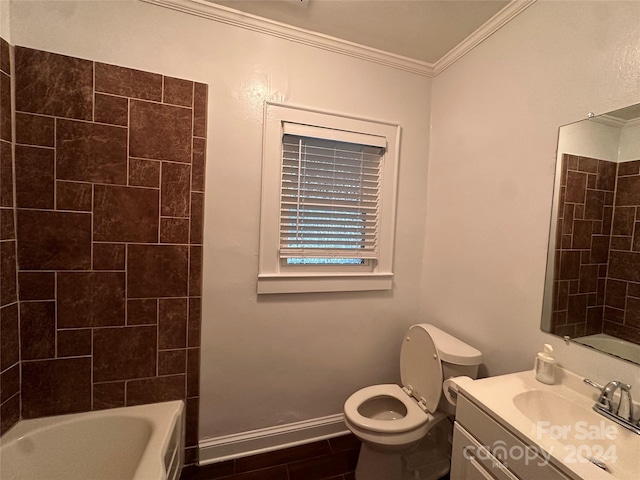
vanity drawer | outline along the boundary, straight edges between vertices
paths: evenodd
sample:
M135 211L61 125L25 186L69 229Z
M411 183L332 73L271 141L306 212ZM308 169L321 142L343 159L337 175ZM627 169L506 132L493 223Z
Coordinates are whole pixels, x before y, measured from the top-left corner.
M459 395L456 413L456 422L473 435L499 462L505 466L519 478L535 480L572 480L545 460L542 456L536 453L537 446L530 447L513 434L499 424L483 411L462 395Z
M457 480L519 480L513 474L469 433L462 427L456 423L454 430L451 471L451 478Z

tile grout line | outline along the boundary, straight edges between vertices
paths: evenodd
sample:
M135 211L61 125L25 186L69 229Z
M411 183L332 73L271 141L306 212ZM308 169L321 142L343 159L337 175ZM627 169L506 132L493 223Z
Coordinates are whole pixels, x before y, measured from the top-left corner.
M159 371L159 367L160 345L160 315L161 317L160 308L160 301L158 298L157 303L157 308L156 331L156 341L155 364L156 362L155 369L155 377L158 377Z
M130 148L131 124L131 103L129 98L127 98L127 132L126 159L127 157L126 164L127 174L126 185L131 186Z
M185 326L185 368L185 398L187 398L189 393L190 360L189 343L189 320L191 291L190 291L191 265L191 252L192 230L193 219L192 202L193 169L194 149L194 137L193 137L195 121L195 82L192 82L191 123L191 153L189 169L188 192L188 203L189 207L188 218L188 234L187 239L189 244L188 251L187 286L186 317ZM199 387L198 389L198 398L199 396ZM198 355L201 353L198 350Z
M57 144L58 122L57 117L54 117L53 122L53 180L53 211L57 211L58 198L57 179ZM55 336L54 354L55 358L58 358L59 352L59 342L58 325L59 321L58 316L58 274L56 270L54 274L54 320ZM91 396L90 400L92 408L93 401Z
M128 270L130 251L130 244L126 242L124 243L125 255L124 275L125 279L124 292L125 316L125 326L129 326L129 307L128 302L129 298L128 283ZM126 166L127 172L126 185L130 186L131 182L130 179L131 175L130 168L130 148L131 126L131 100L129 97L125 97L127 102L127 134L126 157ZM124 406L128 406L128 381L123 381L123 402Z
M94 336L95 330L93 327L93 314L91 314L90 331L91 331L90 372L90 393L91 411L95 410L94 385L94 366L95 362L94 353ZM94 247L93 243L94 239L95 217L94 213L95 207L95 185L91 183L91 208L89 213L91 217L90 238L90 271L93 272L95 266L94 263ZM92 99L92 124L95 124L96 88L95 89L96 64L95 60L92 64L92 88L93 92Z
M162 225L161 216L162 218L163 191L164 163L160 160L159 169L158 202L158 209L157 213L158 223L158 229L156 238L156 242L160 245ZM160 326L161 310L160 301L159 297L156 301L156 342L155 349L156 349L155 356L155 376L158 377L160 369ZM164 74L160 76L161 82L160 103L161 105L165 95L165 79Z

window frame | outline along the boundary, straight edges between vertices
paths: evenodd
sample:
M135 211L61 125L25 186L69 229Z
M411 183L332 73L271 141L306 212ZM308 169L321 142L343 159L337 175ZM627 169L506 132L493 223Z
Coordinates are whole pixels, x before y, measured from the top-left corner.
M401 128L399 124L357 117L267 101L264 108L261 205L260 212L260 237L257 294L319 292L385 290L391 289L393 280L393 251L395 236L395 222ZM280 217L282 146L285 122L339 131L386 138L386 148L381 162L378 245L378 258L361 265L284 265L279 256L280 235Z

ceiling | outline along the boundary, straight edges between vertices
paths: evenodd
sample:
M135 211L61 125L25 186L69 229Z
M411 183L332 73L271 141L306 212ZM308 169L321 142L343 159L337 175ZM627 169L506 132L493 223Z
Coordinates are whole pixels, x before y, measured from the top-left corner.
M511 2L504 0L299 0L207 0L214 3L272 20L431 64L435 63Z

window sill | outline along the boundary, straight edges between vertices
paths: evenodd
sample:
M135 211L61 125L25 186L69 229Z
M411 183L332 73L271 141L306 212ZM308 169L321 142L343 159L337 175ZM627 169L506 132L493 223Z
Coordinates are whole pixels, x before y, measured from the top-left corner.
M289 275L258 275L257 294L298 293L325 292L364 291L389 290L392 288L393 274L353 274L343 273L338 275L334 274L328 275Z

